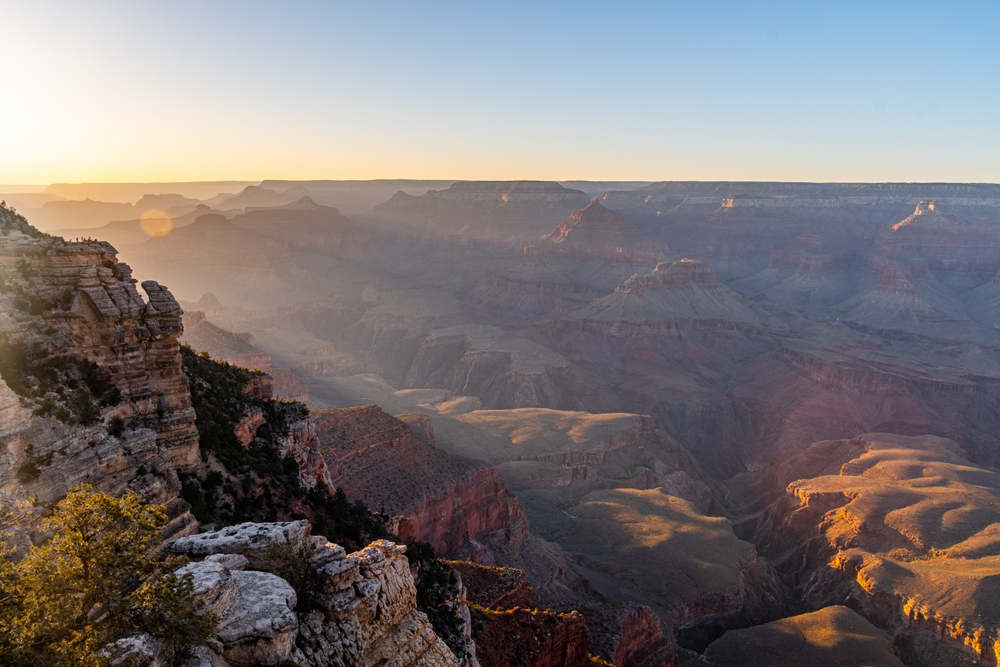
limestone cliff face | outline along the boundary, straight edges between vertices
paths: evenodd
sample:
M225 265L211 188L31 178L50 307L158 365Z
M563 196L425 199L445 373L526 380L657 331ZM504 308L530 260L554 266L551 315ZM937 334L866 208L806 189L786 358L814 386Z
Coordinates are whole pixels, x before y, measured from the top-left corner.
M290 660L304 667L458 667L460 662L436 634L426 615L416 610L416 591L403 548L387 541L376 541L358 552L347 554L343 547L311 534L307 521L285 523L245 524L174 541L169 549L199 560L180 570L193 576L196 594L219 619L214 640L201 649L199 667L230 665L237 667L260 667ZM293 553L305 548L309 554L310 604L306 605L287 582L279 576L283 562L268 559L268 547L286 547Z
M185 503L178 498L177 470L190 470L199 463L198 436L186 378L181 368L178 339L182 333L181 310L167 288L149 280L142 284L147 300L138 293L129 267L118 261L112 245L94 241L71 242L41 234L8 209L0 209L0 324L7 376L0 394L4 466L0 475L0 493L14 500L33 497L45 503L57 502L73 484L86 482L101 490L120 494L126 487L139 491L144 500L166 504L173 520L170 531L185 531L195 528ZM106 426L115 418L122 418L113 436ZM15 398L7 384L21 395Z
M112 412L118 417L143 419L157 434L157 442L167 448L179 469L190 469L198 462L198 442L186 379L182 371L178 342L183 330L180 307L167 288L151 280L142 283L148 302L138 293L128 265L118 261L116 251L109 243L93 241L69 242L56 237L32 236L13 228L0 238L0 260L7 288L2 299L12 321L5 321L7 336L53 353L74 355L89 359L108 371L123 400Z
M421 442L407 424L374 406L314 411L317 439L335 484L351 497L365 501L370 507L408 518L401 537L430 542L439 553L467 552L482 559L491 549L517 546L527 534L527 524L521 505L498 478L495 467L448 454L432 445L433 430L425 427L421 432L430 442ZM398 484L399 479L407 479L407 484Z

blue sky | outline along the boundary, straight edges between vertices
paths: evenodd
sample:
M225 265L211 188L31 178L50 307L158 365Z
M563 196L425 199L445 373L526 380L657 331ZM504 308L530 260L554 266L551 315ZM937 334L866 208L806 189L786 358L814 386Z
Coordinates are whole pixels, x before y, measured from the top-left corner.
M1000 181L1000 3L842 2L491 2L11 2L0 0L5 35L0 75L6 101L0 109L0 182L302 178L411 178L678 179Z

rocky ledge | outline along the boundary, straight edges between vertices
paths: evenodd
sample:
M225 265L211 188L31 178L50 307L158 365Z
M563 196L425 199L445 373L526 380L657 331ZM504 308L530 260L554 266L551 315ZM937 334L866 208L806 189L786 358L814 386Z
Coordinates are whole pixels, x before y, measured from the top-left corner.
M290 660L302 667L328 667L459 667L458 659L437 635L426 616L416 609L416 591L405 554L406 547L380 540L359 551L348 555L343 548L319 536L311 536L308 522L300 521L280 524L244 524L175 541L168 547L171 551L197 559L179 570L178 575L192 575L195 594L218 619L214 636L200 649L190 667L264 667ZM113 647L111 664L154 667L165 664L155 641L145 635L122 640ZM304 600L280 574L294 558L304 562L308 571L308 600Z

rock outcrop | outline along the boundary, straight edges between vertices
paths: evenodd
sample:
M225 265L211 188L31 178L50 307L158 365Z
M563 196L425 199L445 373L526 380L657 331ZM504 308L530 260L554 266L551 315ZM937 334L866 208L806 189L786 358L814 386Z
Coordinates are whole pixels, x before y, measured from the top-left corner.
M215 531L185 537L172 541L167 548L174 553L187 555L196 558L229 554L238 555L246 559L252 569L265 569L268 564L268 548L272 545L286 545L296 548L300 547L308 541L311 529L308 522L300 520L293 522L269 523L259 523L247 522Z
M239 667L255 667L259 665L273 665L292 656L299 623L294 610L296 606L296 593L287 582L274 574L257 571L242 571L247 561L239 557L213 556L203 562L192 563L176 571L179 576L190 574L193 580L193 593L205 606L205 611L216 614L218 618L215 634L216 639L221 645L223 658L231 665Z
M8 390L3 392L7 466L0 471L0 492L15 500L33 497L40 501L39 511L62 497L71 485L85 481L100 490L116 494L133 487L145 500L166 505L171 516L170 533L192 530L195 526L180 495L176 470L190 470L199 464L198 436L187 381L182 370L178 340L182 332L181 309L168 290L154 281L143 282L148 301L139 296L129 267L118 260L114 247L97 241L71 242L41 234L8 209L0 208L0 261L4 382L18 394L18 403L34 411L34 416L15 404Z
M348 555L342 547L310 534L306 521L282 524L245 524L220 531L186 538L171 543L171 551L205 559L185 566L178 574L192 574L196 594L219 619L211 649L234 667L258 667L290 660L304 667L324 667L332 664L347 667L458 667L458 660L434 631L425 614L416 610L416 591L403 548L387 541L374 542L360 551ZM305 607L288 582L275 574L288 564L273 556L275 547L284 547L285 558L305 554L310 580L308 591L311 604Z

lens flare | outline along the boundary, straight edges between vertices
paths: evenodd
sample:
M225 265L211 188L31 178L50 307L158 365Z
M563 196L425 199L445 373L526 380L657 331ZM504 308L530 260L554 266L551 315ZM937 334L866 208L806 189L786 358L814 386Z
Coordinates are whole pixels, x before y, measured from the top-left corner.
M152 209L144 212L141 216L140 225L144 232L153 237L163 237L169 234L173 228L173 222L169 215L164 212L159 210Z

